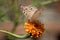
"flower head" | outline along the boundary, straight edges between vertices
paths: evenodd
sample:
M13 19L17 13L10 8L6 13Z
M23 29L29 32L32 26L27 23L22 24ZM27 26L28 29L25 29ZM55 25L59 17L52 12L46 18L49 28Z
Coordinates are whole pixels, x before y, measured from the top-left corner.
M29 21L25 23L25 29L26 33L30 33L32 35L30 36L36 38L41 36L44 31L44 25L40 23L42 22L37 21L34 21L32 22Z

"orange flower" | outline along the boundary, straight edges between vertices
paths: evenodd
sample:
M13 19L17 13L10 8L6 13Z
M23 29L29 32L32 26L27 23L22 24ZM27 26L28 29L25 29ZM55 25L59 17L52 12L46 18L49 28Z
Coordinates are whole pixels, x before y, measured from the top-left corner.
M25 23L25 29L26 33L30 33L32 35L30 36L36 38L41 36L44 31L44 25L40 23L42 22L37 21L34 21L32 22L29 21Z

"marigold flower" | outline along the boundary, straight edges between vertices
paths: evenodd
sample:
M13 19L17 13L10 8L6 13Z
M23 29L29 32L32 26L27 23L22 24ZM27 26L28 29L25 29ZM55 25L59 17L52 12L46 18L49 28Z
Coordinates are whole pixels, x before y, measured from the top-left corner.
M32 35L30 36L36 38L41 36L44 31L44 25L40 23L42 22L37 21L34 21L32 22L29 21L25 23L25 29L26 33L30 33Z

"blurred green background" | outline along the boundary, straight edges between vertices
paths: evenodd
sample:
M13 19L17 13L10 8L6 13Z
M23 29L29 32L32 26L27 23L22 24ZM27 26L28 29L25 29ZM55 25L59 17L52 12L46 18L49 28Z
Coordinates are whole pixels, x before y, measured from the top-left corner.
M22 24L26 21L25 17L21 11L20 10L18 6L20 6L18 4L18 0L0 0L0 22L9 21L14 23L14 28L13 26L12 32L14 32L17 26L17 25ZM12 37L9 35L8 34L7 40L13 40L14 39L15 40L17 38Z

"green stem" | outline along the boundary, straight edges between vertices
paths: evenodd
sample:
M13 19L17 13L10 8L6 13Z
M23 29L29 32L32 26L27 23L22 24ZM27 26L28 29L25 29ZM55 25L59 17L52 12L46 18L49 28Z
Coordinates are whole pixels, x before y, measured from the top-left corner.
M25 39L29 37L30 35L30 34L18 35L12 33L7 31L1 30L0 31L1 32L8 34L17 38Z
M14 0L13 3L13 10L15 18L14 21L14 26L12 30L13 33L15 31L18 24L19 17L18 6L17 1L19 0Z
M51 3L59 1L60 0L45 0L47 1L39 0L33 0L32 5L35 6L44 6Z
M46 1L42 2L41 1L41 5L45 5L55 2L59 1L57 0L50 0L48 1L44 2Z

